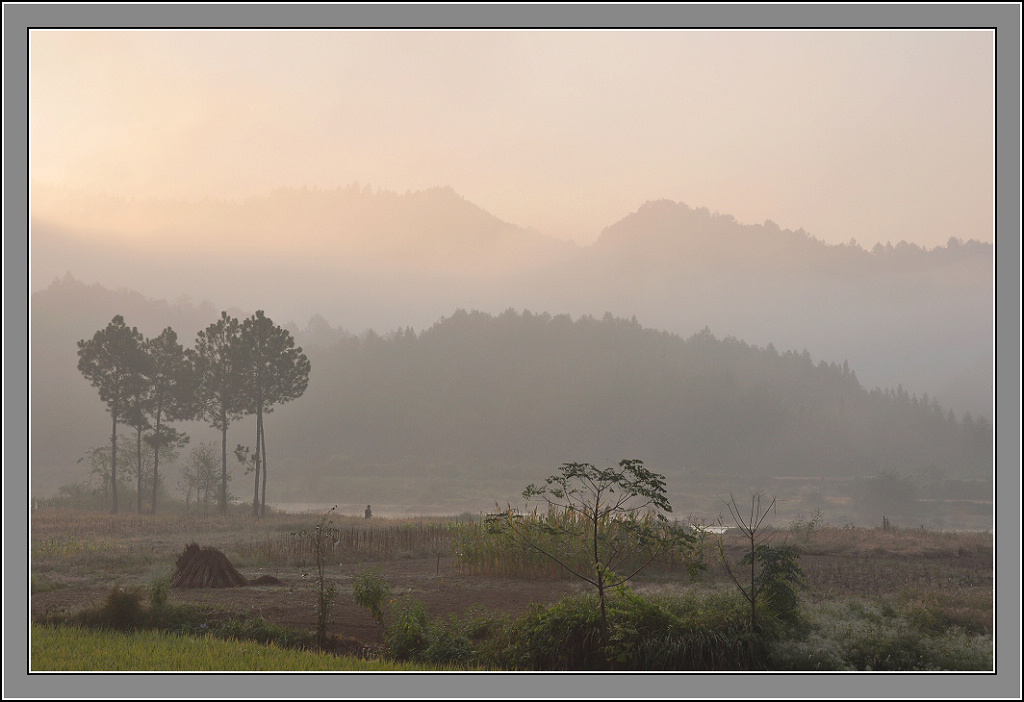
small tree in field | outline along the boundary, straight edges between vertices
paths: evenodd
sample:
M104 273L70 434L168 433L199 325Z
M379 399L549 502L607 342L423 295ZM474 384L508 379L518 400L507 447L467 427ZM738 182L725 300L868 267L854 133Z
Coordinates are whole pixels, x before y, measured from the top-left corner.
M338 507L334 506L321 516L312 532L305 530L297 533L301 535L309 535L311 539L311 550L315 559L317 587L317 603L315 607L317 614L317 643L320 648L325 648L327 640L327 631L330 620L330 613L333 608L337 592L334 584L328 585L325 576L325 569L327 556L337 542L338 530L332 526L333 522L330 516Z
M607 591L628 582L656 559L674 550L692 550L697 538L668 521L664 513L671 512L671 506L665 494L664 476L647 470L641 460L621 460L617 466L599 469L588 463L564 463L557 474L547 478L543 486L530 485L523 492L523 498L543 500L549 507L547 518L532 521L519 518L510 508L491 520L512 531L522 543L550 558L574 575L597 588L602 623L607 626L605 600Z
M218 473L219 454L215 446L211 443L205 442L192 448L182 476L181 486L186 492L186 509L191 499L191 495L195 492L197 508L201 505L203 513L207 515L210 502L217 498L220 477Z
M103 498L106 499L110 497L112 478L112 447L108 444L89 449L83 456L78 459L77 463L87 462L91 467L89 481L90 485L98 483ZM135 468L131 461L133 449L131 438L122 434L118 439L118 446L122 469L116 476L119 486L123 489L128 487ZM128 456L128 462L123 458Z
M797 590L805 587L804 574L797 561L798 553L788 546L775 547L771 545L771 533L765 519L775 510L776 498L772 498L765 507L760 493L753 493L749 511L741 510L733 494L725 503L733 521L742 534L747 546L747 551L737 564L743 571L734 570L725 552L723 542L719 538L719 551L722 562L730 579L750 605L750 623L756 628L759 610L764 610L782 619L793 620L796 616L799 601Z

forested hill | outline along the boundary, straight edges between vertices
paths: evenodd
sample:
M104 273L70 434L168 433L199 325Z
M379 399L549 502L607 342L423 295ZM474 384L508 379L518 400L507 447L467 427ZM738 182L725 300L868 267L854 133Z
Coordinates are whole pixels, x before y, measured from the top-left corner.
M912 397L900 389L867 391L844 362L815 362L808 354L753 347L733 338L719 339L706 330L685 339L607 315L602 319L509 312L497 316L459 311L418 335L409 330L382 337L375 334L352 337L328 347L306 349L314 366L309 389L298 410L276 420L275 432L289 437L290 449L300 461L319 465L333 457L346 465L406 463L413 466L507 467L556 464L574 459L598 463L636 456L670 474L694 471L739 475L834 476L872 475L886 470L909 474L937 470L947 475L988 476L992 470L991 426L983 420L955 416L927 397Z
M273 494L312 500L328 485L376 485L382 502L396 485L431 484L425 495L480 494L496 482L524 487L566 460L608 464L637 457L672 479L694 473L740 476L871 476L887 470L900 474L989 479L992 471L992 432L987 420L955 415L925 396L914 397L899 389L866 390L842 359L816 360L807 353L756 347L734 338L719 339L706 330L685 338L612 316L571 318L511 311L498 315L459 311L424 330L353 335L315 318L303 330L283 319L313 364L306 395L276 410L267 420ZM183 300L171 305L124 291L112 292L68 278L33 296L31 354L31 465L33 484L47 489L86 478L89 472L75 461L91 448L109 441L109 417L94 388L76 371L76 342L104 327L116 313L151 338L170 325L186 346L219 315L208 303L197 307ZM232 425L228 444L252 443L254 420L249 416ZM192 446L220 437L202 422L179 423L192 436ZM239 317L253 312L228 310Z

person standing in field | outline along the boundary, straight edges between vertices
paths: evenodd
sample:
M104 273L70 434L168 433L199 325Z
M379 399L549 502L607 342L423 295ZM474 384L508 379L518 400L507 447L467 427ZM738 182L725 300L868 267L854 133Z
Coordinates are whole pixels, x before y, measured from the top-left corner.
M364 516L367 520L368 519L372 517L372 513L371 506L368 504L365 511Z

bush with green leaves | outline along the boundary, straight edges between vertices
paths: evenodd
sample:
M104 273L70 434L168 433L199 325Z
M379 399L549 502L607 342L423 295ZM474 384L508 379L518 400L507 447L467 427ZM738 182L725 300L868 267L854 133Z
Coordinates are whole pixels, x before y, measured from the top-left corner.
M598 670L608 668L604 649L607 639L607 630L602 619L596 592L567 597L552 606L534 605L522 616L512 624L513 631L510 637L510 646L503 658L509 668L525 670Z
M799 613L799 590L806 588L804 573L798 563L799 554L789 546L774 547L768 544L761 544L755 548L754 552L745 554L739 562L741 566L749 566L752 562L758 565L753 591L758 593L764 612L780 620L792 623L797 621Z
M127 629L139 627L144 621L144 610L142 606L143 592L137 588L125 589L116 586L108 594L100 613L103 622L108 626L119 629Z
M151 581L149 592L149 601L151 608L156 609L164 607L167 603L170 587L170 579L165 577L161 577Z
M388 656L398 660L421 660L424 652L430 644L432 623L424 605L421 601L410 598L400 598L391 605L383 637Z
M930 630L888 603L853 600L821 604L807 609L804 628L799 636L784 637L773 645L770 654L770 664L773 670L824 671L985 671L993 669L994 651L991 635L971 634L953 625L942 632Z
M446 620L435 620L430 617L423 602L413 598L403 597L391 600L389 586L380 570L375 568L356 574L353 590L354 598L358 604L368 609L381 627L385 656L395 660L434 663L442 665L465 665L477 660L479 654L471 638L484 639L495 631L492 618L476 615L464 620L454 616Z
M639 595L626 588L618 588L607 602L607 629L602 625L594 593L568 596L550 607L536 605L510 625L506 635L507 647L497 659L504 667L527 670L751 670L765 668L769 641L762 633L751 629L743 601L736 594L662 597Z
M774 535L766 521L769 514L775 512L777 499L773 497L765 507L762 493L754 493L751 497L749 512L739 506L734 496L724 502L736 527L743 536L747 551L734 569L726 552L723 539L719 538L719 556L729 578L749 605L749 617L752 630L759 630L758 614L766 614L771 619L780 619L791 623L797 621L799 601L798 590L805 587L805 576L798 563L799 554L790 546L772 547L770 542Z
M743 600L733 593L659 598L639 595L622 586L608 597L605 622L601 616L596 592L568 596L552 606L536 604L517 619L499 619L477 613L466 618L432 619L421 601L401 597L389 606L383 629L387 657L400 660L515 670L764 670L770 641L763 631L752 631Z
M454 615L446 620L439 620L432 622L428 644L422 655L422 661L438 664L465 665L474 661L477 653L475 648L467 633L467 624Z
M789 531L793 534L798 536L805 542L809 540L812 534L828 526L825 521L823 512L819 507L813 511L809 517L805 517L801 515L792 520L789 525Z
M410 598L400 598L392 604L384 628L384 643L387 657L397 660L450 665L463 665L473 662L476 656L476 650L467 633L469 626L457 617L453 616L447 620L435 620L430 617L421 601Z
M319 638L308 632L279 625L267 621L262 615L252 617L232 617L222 622L212 623L209 627L209 632L221 638L252 641L263 643L274 643L280 646L298 648L323 648L323 643Z
M384 627L384 618L390 594L390 588L380 568L372 568L358 573L354 576L353 589L353 596L356 604L369 610L372 616L379 626Z

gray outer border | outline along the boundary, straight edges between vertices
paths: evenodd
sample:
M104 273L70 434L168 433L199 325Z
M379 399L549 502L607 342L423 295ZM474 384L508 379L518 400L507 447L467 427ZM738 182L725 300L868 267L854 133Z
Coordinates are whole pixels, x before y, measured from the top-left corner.
M27 27L389 27L623 28L628 27L719 28L889 28L902 27L997 28L997 232L996 286L997 434L997 674L845 675L653 675L571 675L519 674L496 681L493 674L378 675L354 674L341 678L322 675L176 674L168 683L145 675L68 674L27 674L27 613L20 604L28 601L28 578L6 577L4 581L4 698L57 697L170 697L246 697L459 697L732 697L745 698L886 697L1021 698L1020 603L1020 317L1020 170L1021 7L1016 3L978 5L528 5L474 6L432 5L185 5L4 5L4 326L6 339L23 339L28 326L27 139ZM4 376L4 571L11 574L27 573L27 475L16 468L27 465L27 363L27 344L4 344Z

